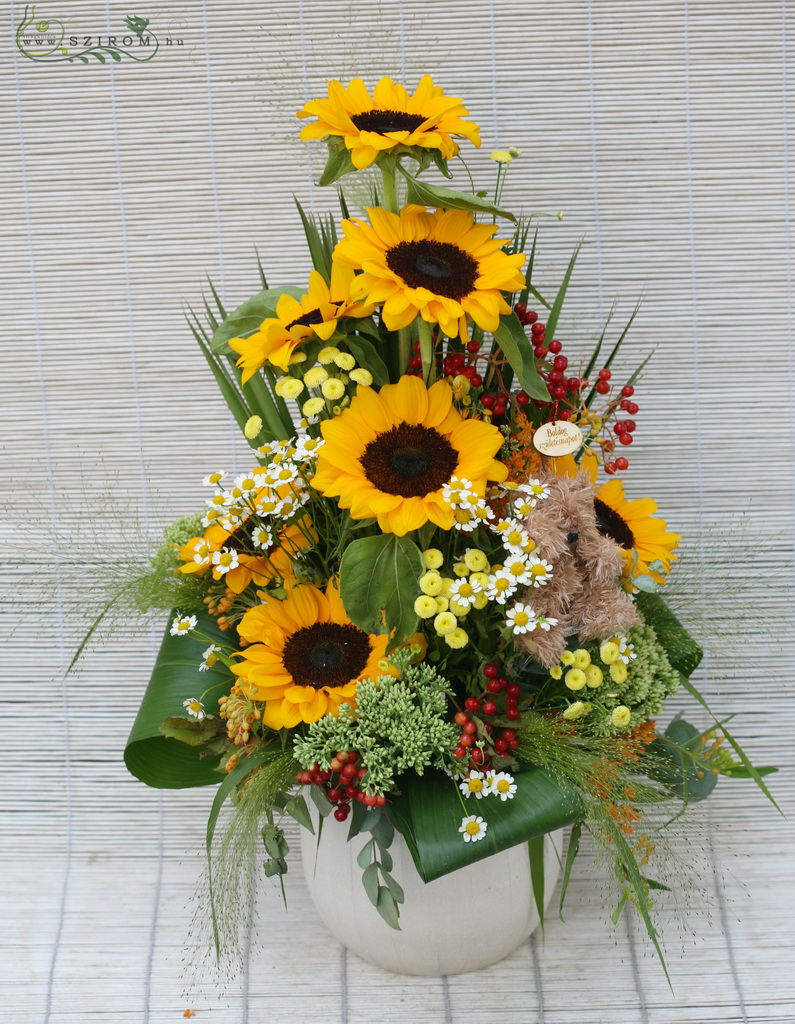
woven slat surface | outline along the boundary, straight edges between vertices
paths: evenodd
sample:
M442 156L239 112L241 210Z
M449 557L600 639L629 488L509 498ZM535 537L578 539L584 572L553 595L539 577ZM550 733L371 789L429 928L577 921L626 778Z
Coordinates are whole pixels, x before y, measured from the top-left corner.
M631 497L654 496L671 528L689 537L679 599L690 622L713 636L699 684L757 761L790 769L770 780L777 800L793 819L793 527L795 523L792 266L790 197L795 17L785 0L533 3L398 0L360 5L303 0L238 5L194 0L137 13L177 42L149 63L49 65L26 60L13 43L25 7L16 0L3 10L0 191L2 541L4 657L0 745L3 797L0 956L0 1006L13 1023L176 1022L190 1006L198 1021L345 1024L388 1021L524 1024L666 1024L795 1022L795 982L791 979L793 832L750 783L722 781L676 853L701 865L688 899L700 908L684 937L661 904L673 993L639 930L607 922L605 868L587 851L576 867L565 914L501 965L448 980L393 977L344 953L319 923L291 859L286 915L275 886L262 882L247 972L218 999L208 978L186 996L182 958L196 959L187 937L210 791L157 794L126 774L120 755L155 654L162 625L116 633L64 682L62 674L86 621L104 565L128 552L142 558L157 528L202 502L201 477L213 468L244 469L247 453L182 320L181 302L198 303L208 273L230 309L257 289L256 245L272 285L304 283L309 267L292 195L314 211L334 208L334 193L314 187L323 155L299 142L293 113L330 78L434 75L450 94L463 96L483 132L484 148L467 160L476 176L491 181L490 150L515 144L524 153L509 175L505 204L566 216L540 219L540 287L554 288L578 239L585 243L559 334L573 363L585 353L616 296L620 324L644 295L624 365L631 369L656 346L652 367L638 388L638 428L626 482ZM36 18L63 19L77 36L116 33L131 12L118 3L37 4ZM462 892L462 942L488 942L468 916Z

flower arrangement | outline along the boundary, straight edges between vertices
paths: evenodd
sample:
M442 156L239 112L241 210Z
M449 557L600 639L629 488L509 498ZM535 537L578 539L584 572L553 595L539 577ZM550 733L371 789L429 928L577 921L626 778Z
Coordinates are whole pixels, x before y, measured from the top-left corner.
M205 509L171 526L152 572L167 579L175 610L125 754L130 771L149 784L174 788L221 783L209 818L208 854L224 800L262 824L267 876L286 871L283 814L314 830L306 795L330 828L373 832L383 853L377 872L365 868L367 894L388 924L398 929L403 892L383 858L395 830L402 834L425 881L571 824L564 893L583 828L614 858L623 906L635 906L660 952L651 910L657 830L682 807L709 794L719 775L763 779L723 723L701 732L677 716L662 733L655 724L666 700L682 688L707 707L691 679L702 651L665 601L666 585L680 538L668 530L651 498L627 498L622 481L636 429L635 385L643 365L623 375L613 368L632 319L610 348L605 328L590 354L568 357L556 335L577 252L556 294L545 298L533 282L538 243L530 221L500 207L504 181L518 150L495 151L496 181L492 196L430 183L429 170L448 177L461 140L481 146L465 107L425 75L413 93L386 77L369 93L361 80L329 83L327 97L305 104L302 139L327 139L328 159L320 184L337 184L342 220L308 217L299 206L313 267L305 289L267 286L230 314L205 302L205 316L190 312L191 327L234 417L252 446L250 466L239 475L210 471ZM351 216L341 182L368 168L373 197L364 217Z

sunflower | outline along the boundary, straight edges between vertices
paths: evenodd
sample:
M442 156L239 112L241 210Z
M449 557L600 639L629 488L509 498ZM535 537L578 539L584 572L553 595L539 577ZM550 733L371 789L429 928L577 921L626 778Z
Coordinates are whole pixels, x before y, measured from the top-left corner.
M360 317L369 316L374 308L351 298L350 290L354 277L353 269L340 265L332 265L330 285L316 269L310 273L309 290L299 301L289 294L283 294L278 300L275 317L265 319L255 333L246 338L232 338L229 342L230 347L241 355L236 364L243 369L242 382L246 383L267 360L286 372L289 367L289 360L294 351L305 339L314 335L326 342L336 331L338 322L343 316Z
M452 388L443 380L427 389L419 377L404 375L397 384L384 386L378 394L371 388L359 388L349 408L321 425L325 443L320 452L312 486L326 496L339 496L340 507L349 509L353 519L377 517L381 531L403 535L430 520L447 531L453 527L453 509L443 498L442 489L454 475L470 482L470 489L482 496L487 480L503 481L508 473L504 465L493 458L504 440L498 428L475 419L464 419L452 405Z
M347 88L336 80L328 82L328 98L311 101L296 115L300 118L316 116L317 120L302 128L300 137L305 140L320 139L329 136L341 137L350 153L352 162L357 169L368 167L377 160L380 154L401 146L438 150L446 160L458 154L458 145L451 136L465 137L479 148L480 142L477 124L461 120L468 112L459 99L445 96L441 87L434 85L431 76L426 74L421 79L413 95L409 95L405 87L386 76L380 80L371 98L362 80L355 78Z
M516 291L524 286L524 277L519 268L526 262L523 254L508 255L500 249L506 242L492 237L498 229L495 225L477 224L471 213L461 210L437 210L432 213L417 205L408 205L397 215L380 208L367 209L371 224L358 220L343 220L344 236L334 250L333 260L362 271L353 284L353 293L368 303L383 304L382 318L389 331L407 327L419 313L426 322L437 323L448 336L467 340L466 315L485 331L493 332L498 327L500 315L511 313L501 291Z
M601 534L609 537L621 547L624 555L625 571L628 576L649 575L659 583L665 583L664 576L648 568L656 561L662 563L667 574L671 563L676 557L673 553L680 539L679 535L666 532L666 522L652 516L658 505L651 499L626 500L621 480L612 480L598 487L594 501L597 528Z
M353 625L347 617L336 587L330 582L325 593L312 585L302 584L289 591L284 601L265 594L264 603L247 610L238 627L239 635L249 643L231 669L239 678L242 691L251 699L264 702L263 723L273 729L292 728L301 722L311 723L328 714L337 715L340 703L355 704L357 680L364 677L377 678L384 674L378 663L385 655L389 635L370 635Z

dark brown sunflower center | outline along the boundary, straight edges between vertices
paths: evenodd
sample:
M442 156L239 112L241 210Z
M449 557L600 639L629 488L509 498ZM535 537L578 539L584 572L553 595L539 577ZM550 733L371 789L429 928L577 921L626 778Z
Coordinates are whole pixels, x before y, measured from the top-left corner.
M251 519L247 520L230 533L221 546L225 548L229 548L235 551L239 554L244 554L250 552L253 547L252 535L256 524Z
M441 488L455 472L458 462L458 453L442 434L432 428L402 423L377 437L367 445L360 459L365 475L370 482L382 492L405 497L424 496Z
M362 113L351 116L351 120L357 129L383 135L390 132L405 131L411 132L420 127L426 119L422 116L405 112L390 110L373 109Z
M457 300L464 298L471 292L478 276L478 263L469 253L450 243L425 239L411 242L403 241L386 251L386 261L388 268L401 277L408 286L414 288L423 287L439 295Z
M283 663L297 685L317 688L343 686L360 676L366 665L371 653L369 636L354 625L322 622L298 630L289 637L283 650Z
M288 324L286 328L288 330L296 325L307 326L323 323L323 316L319 309L315 309L303 314Z
M620 547L628 550L634 547L635 539L630 527L618 513L604 502L595 497L594 504L596 519L596 526L599 533L611 539Z

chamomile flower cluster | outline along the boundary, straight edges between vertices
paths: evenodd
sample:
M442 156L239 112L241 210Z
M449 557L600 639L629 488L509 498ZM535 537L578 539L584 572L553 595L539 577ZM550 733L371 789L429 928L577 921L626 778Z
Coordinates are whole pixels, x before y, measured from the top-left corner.
M474 490L472 482L466 479L452 476L442 489L442 496L445 503L453 510L453 528L464 533L471 533L479 526L487 523L494 518L495 513L487 503L485 499Z
M459 789L466 799L473 798L478 801L490 796L496 797L503 802L514 798L517 791L517 785L513 776L505 772L497 772L493 770L482 772L472 768L469 773L459 784ZM476 815L463 816L459 830L464 842L474 842L484 838L488 828L488 823L482 816Z

